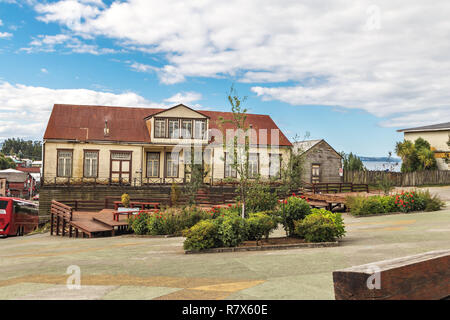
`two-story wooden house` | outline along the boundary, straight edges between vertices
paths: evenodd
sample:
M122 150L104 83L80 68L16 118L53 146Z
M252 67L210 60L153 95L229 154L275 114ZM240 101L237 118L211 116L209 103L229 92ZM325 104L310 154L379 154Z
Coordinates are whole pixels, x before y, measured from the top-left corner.
M180 183L186 182L191 162L190 155L194 149L195 162L203 165L207 173L205 183L212 183L229 178L236 178L237 174L232 166L232 152L224 146L223 142L232 140L236 128L230 123L224 123L221 119L230 120L233 116L231 112L198 111L181 104L167 109L69 105L55 104L44 135L43 154L43 184L48 185L64 183L127 184L138 186L143 184ZM248 114L246 121L250 131L249 173L254 177L259 176L263 179L276 179L280 177L280 167L287 161L292 146L290 142L268 115Z

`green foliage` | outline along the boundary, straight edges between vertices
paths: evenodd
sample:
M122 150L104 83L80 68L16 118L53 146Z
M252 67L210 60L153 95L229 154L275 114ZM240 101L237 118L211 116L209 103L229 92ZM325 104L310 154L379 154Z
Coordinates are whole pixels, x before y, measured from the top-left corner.
M184 242L184 250L192 250L196 251L210 248L217 247L220 243L218 236L218 224L211 220L202 220L183 233L186 238Z
M373 196L369 197L359 196L348 197L346 203L352 215L365 215L396 212L429 211L433 211L440 210L444 205L444 204L437 195L431 195L428 190L424 191L417 191L403 192L399 194L388 196Z
M282 220L283 226L289 236L293 236L295 226L294 225L294 221L302 219L311 212L311 208L307 202L303 199L295 196L291 196L282 203L280 210L281 210Z
M346 153L342 152L341 153L343 160L343 169L347 171L361 171L365 170L365 168L362 161L358 156L354 155L350 152L349 154L344 154Z
M27 158L33 160L41 160L42 154L42 141L32 141L30 140L26 141L22 139L18 138L11 138L4 140L1 152L8 155L15 155L21 158Z
M396 154L402 158L402 172L412 172L420 170L435 170L437 167L436 159L429 143L429 142L420 137L414 141L414 143L408 140L401 142L396 143Z
M350 196L352 197L347 197L346 204L350 210L351 214L356 216L363 215L367 215L383 213L394 212L389 210L395 210L395 204L394 207L390 196L373 196L369 197L361 196Z
M258 181L254 182L249 189L247 199L246 207L246 211L251 213L254 212L258 212L265 211L274 210L277 205L278 200L276 192L271 192L269 186L262 183Z
M195 207L187 207L182 209L176 208L169 208L161 211L157 210L149 213L145 212L140 213L130 219L130 225L132 230L137 234L160 235L177 235L182 233L182 231L191 227L200 221L203 220L212 218L209 213ZM145 221L142 221L143 217Z
M345 233L345 229L342 218L339 213L335 214L331 212L322 209L320 210L314 210L302 220L295 221L295 235L304 239L308 242L325 242L334 241L338 238L341 238Z
M130 218L129 223L131 226L131 228L135 234L140 235L144 235L148 233L148 223L147 223L149 216L147 213L140 213L135 216L136 217Z
M8 169L10 168L14 169L16 166L14 161L10 158L5 157L1 152L0 154L0 170Z
M213 221L218 225L218 235L222 246L227 247L232 247L237 246L247 239L248 233L247 220L239 216L233 215L228 215L223 217L219 217Z
M430 190L421 191L421 190L416 192L417 197L422 200L425 203L423 211L437 211L441 209L445 206L445 203L436 195L431 195L429 191Z
M247 122L247 109L241 106L246 101L246 97L240 98L234 86L231 86L227 98L231 106L232 118L230 119L224 119L223 117L219 117L218 121L223 134L223 145L224 149L228 147L233 155L234 162L231 165L236 172L238 177L238 182L237 190L240 200L243 205L242 217L245 217L246 204L249 185L248 181L250 177L249 174L249 152L250 148L249 133L250 128ZM232 124L236 132L232 140L227 138L224 124Z
M123 193L121 197L121 201L124 207L127 208L129 207L130 203L130 197L127 193Z
M248 240L254 240L259 241L264 237L267 239L270 233L278 227L278 223L274 216L265 212L260 212L256 213L251 213L247 220L248 228Z
M386 175L383 175L383 178L379 180L378 187L382 190L385 195L389 195L389 194L394 188L394 184L390 177Z

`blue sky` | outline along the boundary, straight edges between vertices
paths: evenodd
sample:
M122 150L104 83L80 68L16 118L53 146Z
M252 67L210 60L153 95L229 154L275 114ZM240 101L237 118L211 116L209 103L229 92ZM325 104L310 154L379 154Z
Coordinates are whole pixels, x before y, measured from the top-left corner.
M289 138L309 132L311 139L325 138L337 151L353 152L365 156L386 156L403 137L395 129L450 121L449 92L449 29L443 7L449 5L444 1L428 6L421 1L410 1L407 8L389 1L363 1L351 5L345 1L280 1L275 4L269 1L222 2L202 0L192 2L136 0L122 1L78 0L38 1L32 0L0 0L0 140L13 136L41 140L53 103L60 103L166 107L181 103L200 109L230 111L225 95L233 83L241 96L249 96L246 105L251 113L269 114Z

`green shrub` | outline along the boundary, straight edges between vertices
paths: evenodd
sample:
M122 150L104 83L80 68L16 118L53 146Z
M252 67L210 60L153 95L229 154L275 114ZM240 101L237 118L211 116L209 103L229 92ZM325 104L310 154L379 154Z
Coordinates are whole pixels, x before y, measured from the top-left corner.
M254 240L258 241L262 239L263 235L267 239L269 235L273 230L277 228L278 224L276 219L272 216L264 212L260 212L258 213L251 213L247 220L248 228L248 240Z
M276 193L270 191L270 187L259 182L255 182L251 187L247 195L246 208L246 213L253 213L272 210L276 209L278 199Z
M373 196L375 197L354 196L352 197L348 197L346 203L350 210L351 214L356 215L367 215L380 213L384 213L385 209L382 204L379 200L379 197Z
M431 195L428 189L424 191L420 190L418 191L413 191L412 193L416 196L415 198L418 206L422 207L421 208L420 210L429 211L436 211L442 209L445 205L445 203L436 195Z
M139 214L129 220L129 225L131 225L131 228L135 234L140 235L144 235L148 233L148 225L147 221L149 217L150 216L146 213L139 213Z
M337 238L341 238L345 233L345 229L342 217L339 213L335 213L322 209L313 209L311 214L308 215L302 220L295 221L295 235L304 239L308 242L324 242L335 241Z
M392 196L381 196L378 198L384 210L384 213L388 213L397 211L396 205L395 202L395 198Z
M218 227L216 223L212 220L202 220L189 229L184 232L186 239L184 242L184 250L192 250L196 251L210 248L217 247L220 242L218 238Z
M440 210L444 205L444 204L437 195L431 195L428 190L424 191L416 191L402 192L399 194L388 196L376 196L368 197L360 196L348 197L346 203L350 210L351 214L356 215L364 215L380 213L401 212L407 213L414 211L433 211Z
M218 228L217 232L222 246L227 247L232 247L237 246L247 239L248 235L248 231L247 220L239 216L233 214L226 216L217 218L214 221Z
M306 216L311 213L311 208L307 202L307 201L303 199L298 197L293 196L290 197L282 203L280 208L282 217L282 221L284 228L287 232L289 236L293 235L295 227L294 221L302 219Z

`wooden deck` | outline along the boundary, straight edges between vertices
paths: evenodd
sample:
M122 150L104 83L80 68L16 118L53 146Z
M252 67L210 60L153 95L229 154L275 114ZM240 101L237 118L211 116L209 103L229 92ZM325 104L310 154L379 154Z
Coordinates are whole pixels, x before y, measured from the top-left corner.
M312 207L325 208L329 210L339 206L345 206L347 197L352 196L361 195L367 197L377 195L379 195L374 193L360 192L354 192L332 193L314 193L306 192L302 194L309 202Z

